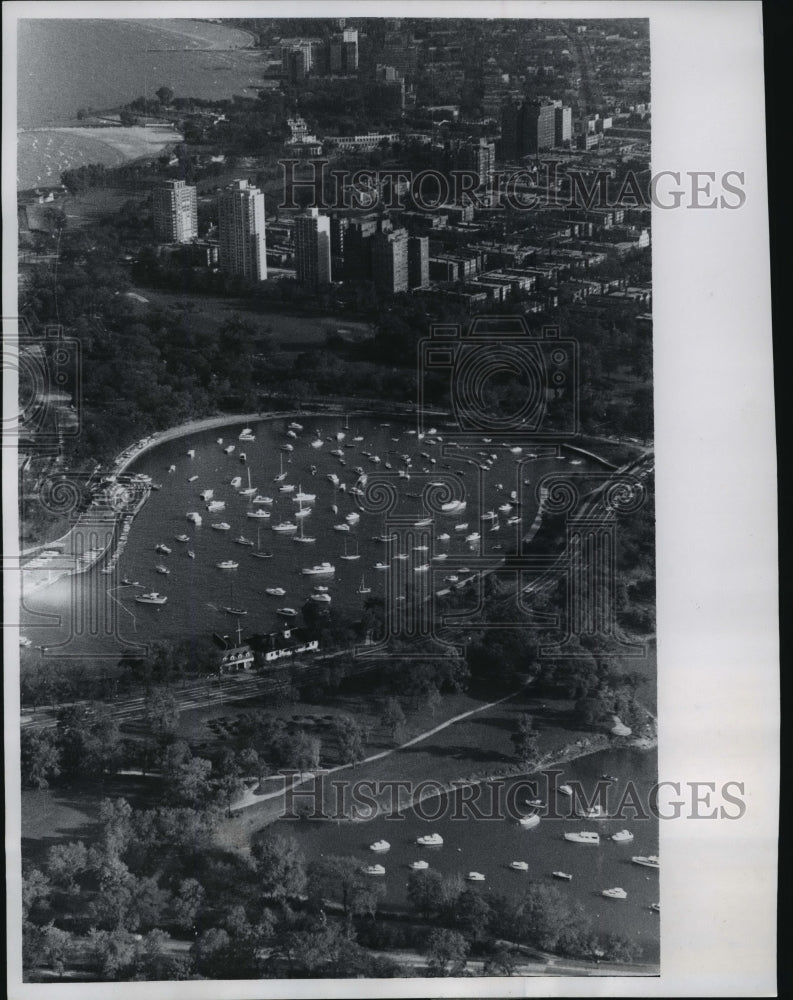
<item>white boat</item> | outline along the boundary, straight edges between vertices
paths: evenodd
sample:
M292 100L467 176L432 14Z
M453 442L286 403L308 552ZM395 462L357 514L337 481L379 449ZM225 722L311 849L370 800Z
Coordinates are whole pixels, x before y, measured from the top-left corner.
M524 861L512 861L509 867L514 870L521 871L528 871L529 867L528 863Z
M430 564L425 563L414 567L414 572L418 573L421 572L427 572L430 568Z
M660 905L659 901L654 903L650 904L650 908L653 912L660 913Z
M365 866L363 869L363 873L370 876L381 877L385 876L387 870L381 865L377 864L375 865Z
M214 493L214 489L205 489L200 493L200 497L203 501L207 502L213 499Z
M295 490L295 486L290 484L282 484L279 488L280 492L286 493L290 493Z
M312 503L316 501L316 494L312 494L303 492L301 486L298 493L294 495L293 500L300 502Z
M573 875L562 871L555 871L551 873L555 878L568 881L572 881Z
M360 555L357 551L354 553L348 553L347 548L347 540L346 537L344 541L345 545L344 553L339 557L343 560L348 561L354 561L360 559Z
M219 523L214 523L210 526L215 530L222 531L226 531L230 530L230 525L226 522L217 522Z
M247 547L253 547L255 544L252 539L249 539L243 535L235 537L234 542L237 544Z
M216 564L217 568L224 570L234 570L238 568L239 564L232 560L224 560Z
M578 831L574 832L567 832L563 835L565 840L575 843L590 845L599 845L600 841L599 834L595 832Z
M168 599L167 597L156 592L151 592L139 595L135 599L137 603L156 605L162 605L166 603Z
M512 504L508 503L500 505L498 509L500 512L507 513L512 512L513 508Z
M202 518L200 514L196 512L189 512L186 516L187 520L197 525L197 526L202 524Z
M310 600L319 603L331 603L331 596L326 593L315 593L310 596Z
M334 530L340 532L349 532L351 529L350 525L346 523L341 523L333 526Z
M318 431L316 438L310 442L310 446L315 449L318 449L323 447L324 442Z
M338 487L340 480L338 476L334 473L327 475L327 479L332 483L334 487Z
M486 521L491 521L496 519L497 515L495 511L491 510L481 515L481 520Z
M634 835L629 830L625 829L615 833L611 836L611 840L615 842L629 842L634 840Z
M441 512L448 514L452 514L464 511L467 506L467 502L460 500L454 500L441 504Z
M246 511L246 515L248 518L262 520L269 519L271 516L270 512L260 509L250 511Z
M485 875L481 873L474 871L470 871L465 877L467 881L478 882L485 882Z
M226 454L230 454L233 453L235 449L235 445L229 445L223 449Z
M525 829L530 829L537 826L540 822L540 816L535 813L520 818L519 821L520 826Z
M379 840L370 845L370 850L375 852L382 853L390 850L390 843L383 839L384 840Z
M414 523L414 527L424 527L429 526L433 524L433 517L428 517L420 520Z
M267 496L261 495L256 495L251 502L254 504L260 504L271 505L273 502L273 498Z
M217 440L217 444L219 445L223 445L224 439L223 437L219 437Z
M155 550L159 553L168 555L172 553L172 549L162 543L156 544Z
M272 527L272 531L279 533L288 533L297 531L297 524L290 522L280 522L280 523Z
M192 549L186 551L189 558L194 559L195 559L195 553Z
M226 505L224 501L216 500L212 500L207 506L207 512L213 513L221 511L225 509Z
M175 536L175 540L184 543L189 541L190 537L184 533L179 535Z
M381 562L377 562L373 568L378 571L384 571L390 569L390 564Z
M296 617L298 613L294 608L287 607L277 609L277 613L283 616L288 617Z
M274 478L274 482L282 482L286 478L287 474L283 469L283 457L281 454L280 459L280 471L278 475Z
M269 587L265 589L265 593L269 595L274 596L280 597L285 596L286 592L283 588L279 587Z
M459 576L455 574L451 574L443 578L443 582L450 583L455 583L459 582Z
M238 439L242 441L255 441L255 436L251 428L244 428L240 434Z
M294 448L292 444L288 442L280 445L281 451L289 453L294 451Z
M296 422L289 422L288 428L292 430L301 431L303 430L303 426Z
M345 520L349 525L353 526L357 524L360 520L360 514L354 511L345 515Z
M450 535L447 533L442 533L442 534L438 536L438 541L442 542L446 542L450 540Z
M442 846L444 842L442 836L436 833L425 835L418 838L417 839L416 843L421 846Z
M230 481L230 486L235 489L240 488L242 484L242 480L240 476L234 476Z
M422 860L417 860L410 863L409 868L414 871L427 870L429 867L429 862Z
M633 856L631 859L634 864L658 870L660 866L659 856Z
M606 889L602 891L601 895L608 898L624 900L627 899L627 893L624 889L617 887L614 888Z
M474 544L481 539L480 533L474 532L466 536L465 541L470 544Z
M573 796L573 790L568 784L564 784L559 786L558 791L562 794L569 796Z
M155 566L155 571L162 575L170 575L170 570L162 564Z
M297 519L301 519L310 516L311 512L311 508L304 508L301 506L298 510L294 512L293 516Z
M361 584L357 590L357 594L366 594L371 593L371 589L365 585L365 577L362 577Z
M199 477L198 475L192 475L194 476L189 477L187 481L192 482L196 481Z
M590 808L578 814L583 818L593 820L608 818L606 812L602 809L600 805L596 804Z
M239 457L240 462L245 463L247 460L247 456L245 452L240 452Z
M195 451L194 449L190 449L189 451L188 449L187 456L191 459L195 457Z
M329 561L324 561L321 563L310 567L306 567L301 570L302 575L333 575L335 572L335 567Z
M516 524L520 522L520 517L517 515L507 518L507 524L510 525Z
M466 523L462 523L454 526L454 530L457 532L462 532L468 530L469 525L466 521Z

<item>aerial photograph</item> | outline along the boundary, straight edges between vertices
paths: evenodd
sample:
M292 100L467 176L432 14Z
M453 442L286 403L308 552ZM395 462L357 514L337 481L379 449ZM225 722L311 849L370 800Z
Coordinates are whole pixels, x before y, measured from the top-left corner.
M20 960L26 984L475 977L659 976L660 938L654 475L650 36L648 19L187 17L20 17L17 27L17 151L19 618Z

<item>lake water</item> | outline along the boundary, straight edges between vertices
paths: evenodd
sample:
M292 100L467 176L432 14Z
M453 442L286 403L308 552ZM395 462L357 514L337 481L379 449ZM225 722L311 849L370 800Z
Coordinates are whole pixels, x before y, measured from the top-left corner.
M513 818L482 819L460 804L461 791L452 796L422 802L420 816L414 809L397 818L385 815L364 823L281 819L276 830L294 835L309 860L325 855L356 856L363 866L380 862L385 868L386 901L393 906L405 906L410 863L421 858L444 875L481 872L487 881L474 884L486 895L494 893L516 896L533 880L555 885L559 891L581 905L597 931L622 934L642 950L641 960L653 964L659 962L659 916L649 906L659 900L659 872L632 863L631 856L659 855L658 819L635 818L628 808L621 818L605 820L561 819L542 818L538 827L525 831ZM629 778L637 790L646 812L649 790L657 780L657 756L654 750L623 749L605 751L559 766L563 773L555 782L579 781L590 798L602 773L619 779L608 790L608 808L615 812ZM578 830L597 831L600 835L599 847L564 841L563 832ZM436 831L445 839L442 847L427 848L416 845L417 837ZM488 815L496 794L485 785L478 801L481 813ZM571 813L570 799L558 793L555 812L566 817ZM620 844L609 839L614 832L627 828L634 834L634 841ZM619 886L627 892L627 900L603 898L602 890ZM368 846L384 838L392 846L386 854L374 854ZM508 867L515 860L528 862L529 872L514 871ZM508 800L510 786L528 779L514 779L504 782L503 800ZM574 875L570 883L554 878L552 872L558 870ZM533 794L522 790L514 794L519 805ZM540 798L547 786L542 776L537 783ZM313 801L295 797L295 806Z
M68 19L21 19L18 28L18 129L29 129L73 123L78 108L106 109L145 95L151 98L159 87L168 86L179 96L230 98L236 93L254 96L263 72L263 52L252 48L251 35L234 28L185 19L74 20ZM120 161L107 147L89 139L78 144L68 134L47 131L25 132L18 137L18 186L24 189L42 183L56 184L61 170L87 162L115 163Z
M531 525L538 509L537 483L546 473L560 471L574 461L585 471L590 461L570 454L558 459L550 447L516 454L492 440L444 454L443 427L421 442L409 425L354 417L298 417L303 429L288 437L290 418L254 423L255 442L239 442L242 423L164 443L137 460L130 471L146 473L163 488L153 492L134 522L114 576L101 574L101 566L29 596L27 610L62 616L61 624L38 629L30 612L25 618L25 632L33 642L69 652L112 650L115 634L133 643L233 630L240 621L247 633L272 631L284 622L277 609L290 606L300 612L317 584L327 586L333 609L355 619L363 609L362 583L374 595L385 595L408 610L480 569L495 566ZM292 534L277 534L271 527L286 520L295 523L299 504L279 487L287 484L317 497L303 521L303 535L317 540L299 545ZM385 513L372 510L374 500L392 496L399 499L389 518L401 517L404 523L387 530L399 538L384 544ZM434 513L424 505L429 493L442 500L462 497L467 505L460 514ZM250 483L273 504L254 504L229 483L239 475L243 489ZM142 606L134 600L143 588L168 595L165 607ZM380 480L383 489L367 499L350 494L360 477L356 469L363 470L369 490ZM300 571L327 560L336 567L330 578L305 577ZM199 494L209 488L227 507L210 514ZM248 610L248 616L237 620L222 610L228 605ZM87 604L93 607L95 638L85 625ZM203 525L197 529L185 519L192 510L201 514ZM239 563L238 570L222 570L216 564L230 559ZM266 587L283 587L285 595L275 598L264 593ZM256 547L272 553L272 559L253 558ZM160 556L154 548L162 542L174 551ZM356 516L360 519L346 531L334 530ZM233 541L241 535L256 544L248 548ZM261 509L271 517L259 520L246 516ZM213 530L212 523L229 523L229 531ZM167 577L154 571L159 563L171 570ZM287 475L284 484L273 481L283 468ZM377 562L387 562L391 571L375 570ZM121 585L125 577L141 585L137 588ZM69 639L77 621L83 634ZM180 533L190 536L187 544L174 540ZM433 524L419 524L432 514ZM343 560L345 552L360 559ZM515 491L518 505L508 498Z

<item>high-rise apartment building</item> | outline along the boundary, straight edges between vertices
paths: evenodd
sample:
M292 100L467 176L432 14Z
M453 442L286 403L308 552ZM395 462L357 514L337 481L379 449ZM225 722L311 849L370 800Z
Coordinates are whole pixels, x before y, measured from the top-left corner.
M153 218L156 237L160 242L171 243L187 243L197 237L197 203L196 188L185 184L184 180L174 180L161 183L153 191Z
M563 106L560 101L555 108L555 134L554 145L558 147L571 143L572 138L572 108Z
M565 122L571 123L571 117L565 116L566 109L562 107L561 102L544 102L527 100L522 102L510 102L502 108L502 156L507 159L535 154L554 147L557 143L557 112L560 112L558 131L561 137L565 132Z
M372 266L374 283L380 290L392 294L408 291L408 245L409 237L406 229L397 229L390 232L377 232L372 239Z
M331 282L331 272L330 217L320 215L318 208L311 208L295 218L295 250L297 278L314 286Z
M346 74L358 72L358 29L345 28L342 32L331 37L329 49L329 65L331 74Z
M228 273L241 275L253 281L262 281L267 279L264 194L246 180L236 180L218 194L219 263L221 270Z
M425 236L410 236L408 240L408 289L423 288L429 285L429 238Z

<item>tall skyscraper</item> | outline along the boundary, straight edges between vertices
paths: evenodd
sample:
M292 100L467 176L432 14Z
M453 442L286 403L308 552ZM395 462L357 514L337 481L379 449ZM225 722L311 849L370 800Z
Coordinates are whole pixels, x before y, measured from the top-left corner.
M185 184L184 180L174 180L161 183L153 191L153 218L156 237L159 241L169 243L186 243L197 237L197 203L196 188Z
M224 272L241 275L253 281L264 281L267 277L264 194L246 180L236 180L218 194L219 232L219 265Z
M329 57L330 73L335 74L346 74L358 72L358 33L357 29L346 28L339 34L333 35L330 40L329 51Z
M398 229L391 232L377 232L372 239L372 254L373 278L376 286L382 291L393 294L408 291L408 233L406 229Z
M331 274L330 217L320 215L318 208L311 208L295 218L295 238L297 278L312 285L317 285L331 282Z
M572 138L572 108L563 106L560 101L555 108L555 130L554 145L559 147L571 142Z

